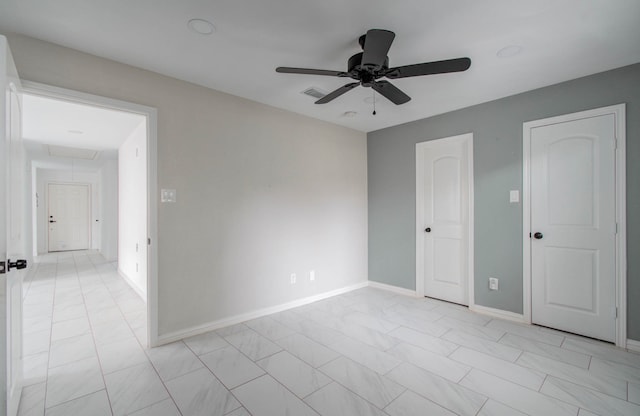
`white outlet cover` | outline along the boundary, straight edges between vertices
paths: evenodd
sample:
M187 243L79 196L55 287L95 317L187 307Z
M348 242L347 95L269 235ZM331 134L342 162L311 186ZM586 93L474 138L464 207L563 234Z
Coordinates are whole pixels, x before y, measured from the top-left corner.
M174 189L161 189L161 202L166 202L175 203L176 201L176 190Z
M519 201L519 190L511 190L510 193L510 203L518 203Z
M294 274L293 272L290 276L290 278L291 284L295 284L297 279L295 272Z
M315 270L311 270L309 273L309 279L310 281L314 281L315 279Z
M489 289L492 290L498 290L499 288L499 280L496 278L489 278Z

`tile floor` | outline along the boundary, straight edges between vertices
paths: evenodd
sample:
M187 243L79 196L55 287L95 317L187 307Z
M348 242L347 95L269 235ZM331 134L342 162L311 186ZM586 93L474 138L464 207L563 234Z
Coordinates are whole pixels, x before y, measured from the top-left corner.
M43 256L25 283L25 386L19 415L154 415L257 415L372 415L409 416L416 415L543 416L640 415L640 355L623 351L607 344L544 328L524 326L475 314L462 307L430 299L416 299L367 288L149 350L145 346L145 311L143 303L117 274L114 267L93 251Z

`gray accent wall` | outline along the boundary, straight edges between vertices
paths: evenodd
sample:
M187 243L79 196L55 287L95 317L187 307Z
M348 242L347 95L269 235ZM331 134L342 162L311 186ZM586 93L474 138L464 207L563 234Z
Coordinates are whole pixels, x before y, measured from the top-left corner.
M474 188L475 304L522 314L522 204L509 204L509 190L522 190L522 126L524 122L626 102L627 140L627 241L628 265L627 283L628 303L628 338L640 341L640 270L640 97L640 63L574 80L421 120L369 133L367 137L368 154L369 280L415 290L415 143L472 132L474 136ZM488 291L488 277L500 278L500 291Z

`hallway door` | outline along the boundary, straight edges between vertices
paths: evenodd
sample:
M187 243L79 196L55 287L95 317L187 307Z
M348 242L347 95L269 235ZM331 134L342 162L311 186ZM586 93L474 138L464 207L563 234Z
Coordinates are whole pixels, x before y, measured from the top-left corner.
M89 249L91 240L90 213L90 185L84 184L59 184L53 183L48 185L48 208L49 252Z

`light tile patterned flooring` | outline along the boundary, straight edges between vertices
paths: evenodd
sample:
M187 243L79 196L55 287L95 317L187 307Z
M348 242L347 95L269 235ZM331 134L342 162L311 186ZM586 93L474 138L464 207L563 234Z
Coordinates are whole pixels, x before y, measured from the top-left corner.
M520 325L471 313L466 308L430 299L416 299L367 288L150 350L145 348L145 309L143 303L117 274L115 268L94 251L44 256L25 283L25 387L19 415L187 415L295 415L376 415L405 416L420 415L541 416L640 415L640 355L623 351L607 344L548 329Z

